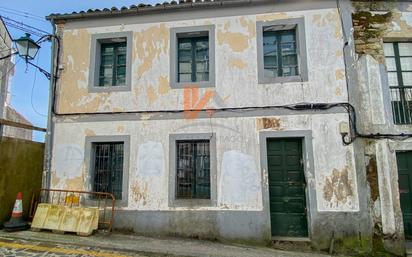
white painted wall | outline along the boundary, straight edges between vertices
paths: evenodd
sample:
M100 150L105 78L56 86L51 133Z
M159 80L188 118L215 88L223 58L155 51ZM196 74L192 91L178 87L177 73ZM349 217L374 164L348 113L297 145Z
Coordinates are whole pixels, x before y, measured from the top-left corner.
M182 109L184 96L182 89L169 89L169 28L177 27L215 24L216 33L216 87L211 89L200 89L200 96L207 90L211 90L224 101L223 105L228 107L247 106L280 105L302 102L346 102L347 97L343 56L343 42L339 15L337 9L321 9L282 13L269 12L264 14L224 17L210 19L182 20L170 22L137 24L133 25L120 25L105 27L92 27L84 29L63 29L63 61L65 68L61 75L61 88L58 104L59 112L85 112L123 110L149 110ZM309 82L300 83L270 84L257 84L256 21L268 21L301 17L305 19L307 53L308 57ZM114 32L133 31L133 44L132 91L111 93L87 93L89 71L91 34ZM208 103L207 107L222 107L213 100Z
M203 209L262 210L262 173L267 173L260 166L260 150L259 133L255 116L254 117L236 118L213 119L212 124L204 122L200 119L195 121L179 120L135 121L56 123L52 168L52 188L66 188L71 185L71 181L87 181L89 172L85 170L84 156L85 140L85 135L130 135L131 139L129 179L129 189L128 206L124 209L152 210L187 209L183 207L168 207L169 151L169 133L210 133L212 129L216 133L217 157L217 207L198 207ZM281 131L306 130L312 130L315 177L309 179L309 184L315 184L317 189L317 210L322 211L359 211L359 206L353 151L352 146L343 146L338 129L339 123L347 120L347 114L321 114L317 115L295 115L280 117ZM334 170L339 171L348 169L349 186L353 192L340 199L337 191L333 192L330 202L324 197L325 183L332 179ZM69 189L88 189L87 185L78 183L76 188Z
M208 19L184 20L169 22L127 25L121 24L105 27L92 27L84 29L63 29L63 61L65 67L61 77L58 110L62 112L84 112L183 109L183 90L169 88L169 28L174 27L215 24L216 29L216 88L200 90L200 97L207 90L211 90L225 102L222 106L211 100L206 107L234 107L294 104L304 102L347 102L343 46L340 18L336 9L323 9L276 13L271 7L265 13ZM78 122L68 119L56 123L54 134L51 188L91 189L85 184L89 177L84 164L85 135L131 135L128 206L123 209L138 210L171 210L168 206L169 152L169 135L173 133L216 133L217 155L217 207L197 207L197 209L242 210L262 210L262 179L266 183L267 174L260 165L261 157L257 117L221 118L190 120L158 120L95 122ZM334 114L290 115L280 116L280 131L311 130L313 137L314 177L308 177L308 184L316 186L317 211L359 211L359 204L352 146L343 146L339 131L339 123L347 120L347 114ZM256 21L268 21L304 17L308 61L309 81L300 83L272 84L257 84ZM87 93L91 34L133 30L134 36L132 78L132 92ZM347 186L339 187L339 183L346 173ZM172 207L184 211L186 207ZM327 190L331 184L332 190Z

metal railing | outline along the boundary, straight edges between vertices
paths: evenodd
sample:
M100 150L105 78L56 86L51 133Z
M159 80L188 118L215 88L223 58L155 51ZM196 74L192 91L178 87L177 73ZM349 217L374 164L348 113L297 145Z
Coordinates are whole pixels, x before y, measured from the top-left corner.
M391 101L394 123L399 125L406 124L412 124L412 86L404 86L402 87L390 87L391 97Z
M112 230L115 208L115 198L112 193L98 192L94 192L71 190L49 189L41 189L37 194L33 194L30 206L29 213L29 218L33 219L36 210L39 203L47 203L56 205L60 205L72 207L95 207L99 209L99 229L107 229L110 233Z

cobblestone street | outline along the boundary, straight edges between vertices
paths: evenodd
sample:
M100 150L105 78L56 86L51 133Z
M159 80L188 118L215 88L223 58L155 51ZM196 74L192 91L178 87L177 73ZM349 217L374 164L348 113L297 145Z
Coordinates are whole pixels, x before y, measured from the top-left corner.
M117 252L109 251L102 250L96 247L82 247L70 245L62 244L53 244L36 242L24 240L15 240L0 238L0 256L5 257L41 257L45 256L50 257L62 257L60 256L69 257L144 257L149 255L144 255L132 253ZM149 254L152 256L168 256L166 255L159 255Z
M48 232L43 232L23 231L10 233L0 230L0 257L26 256L30 257L34 256L45 257L63 256L72 257L116 257L181 257L185 256L189 257L325 257L330 255L308 251L303 252L296 248L288 251L271 249L266 247L257 247L242 245L232 245L208 241L178 238L168 237L162 238L146 237L130 234L131 235L115 233L105 234L97 233L88 237L81 237L71 234L56 234Z

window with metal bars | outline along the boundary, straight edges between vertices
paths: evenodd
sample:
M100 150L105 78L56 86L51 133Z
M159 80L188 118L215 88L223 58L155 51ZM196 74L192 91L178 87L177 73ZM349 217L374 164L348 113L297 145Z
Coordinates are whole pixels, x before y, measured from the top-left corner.
M210 140L182 140L180 141L176 141L176 199L210 199L211 194L210 191Z
M106 192L111 193L115 196L116 200L121 200L122 198L123 165L124 153L124 142L118 142L102 143L92 143L93 159L93 191L100 192Z
M390 92L394 123L397 124L412 124L412 42L392 42L390 43L384 43L384 48Z
M198 82L209 81L209 40L208 36L202 36L200 37L178 37L178 68L177 70L178 74L178 82Z
M125 85L126 81L126 42L118 42L114 43L101 43L100 71L99 76L99 87L118 86Z
M298 59L296 37L296 29L282 30L273 30L273 26L267 28L263 26L263 42L264 64L264 77L282 77L295 76L299 75Z

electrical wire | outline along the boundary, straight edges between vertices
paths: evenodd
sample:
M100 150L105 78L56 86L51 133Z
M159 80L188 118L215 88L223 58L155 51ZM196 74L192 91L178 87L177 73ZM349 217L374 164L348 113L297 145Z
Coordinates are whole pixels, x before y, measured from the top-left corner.
M1 17L6 25L7 25L26 32L36 35L40 37L44 35L49 35L49 32L43 30L26 24L20 21L17 21L11 18L0 15L0 19Z
M18 16L25 18L34 20L46 23L48 23L48 22L41 18L37 18L36 16L30 17L32 16L25 15L28 13L22 12L23 14L18 13L18 12L8 10L4 10L7 8L0 7L0 12L3 12Z
M33 83L32 82L31 99L31 106L34 112L38 115L42 117L47 117L47 115L43 114L38 111L34 105L34 103L33 99L35 86L37 77L37 73L38 69L35 69ZM37 55L37 59L36 64L38 65L40 57L40 50Z
M6 59L11 57L12 56L16 54L18 54L18 52L13 52L15 53L11 53L5 56L1 57L0 56L0 60Z
M25 15L37 18L43 19L44 17L37 15L36 15L26 12L20 10L14 9L8 7L0 6L0 9L2 9L11 11L24 14Z

